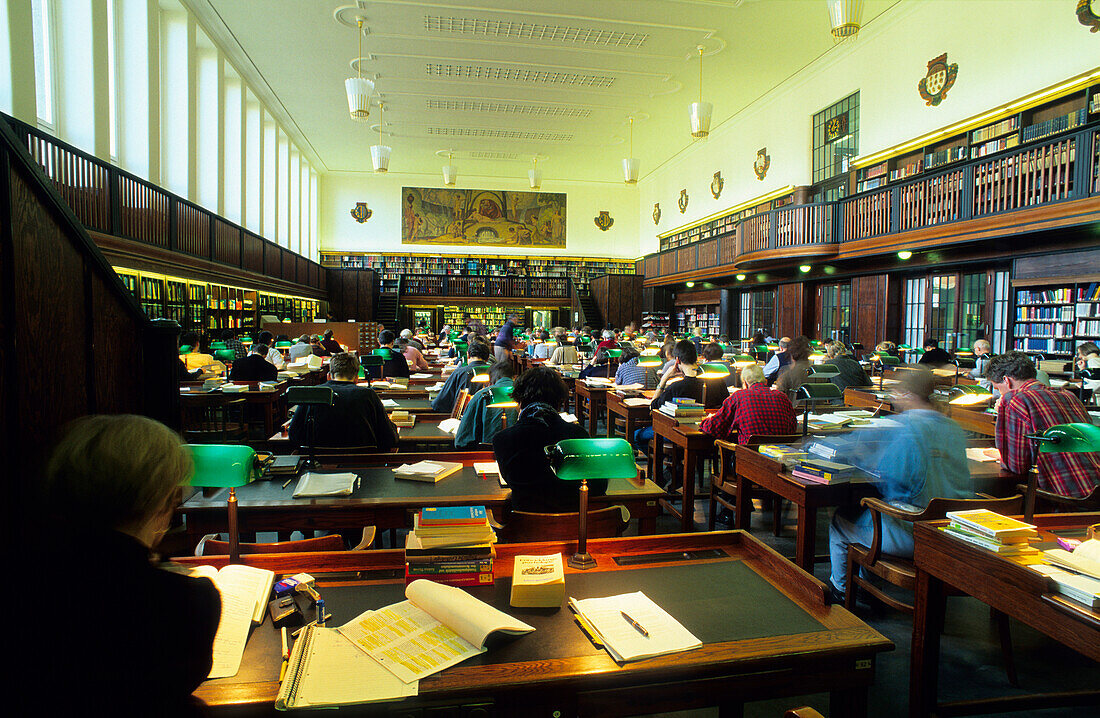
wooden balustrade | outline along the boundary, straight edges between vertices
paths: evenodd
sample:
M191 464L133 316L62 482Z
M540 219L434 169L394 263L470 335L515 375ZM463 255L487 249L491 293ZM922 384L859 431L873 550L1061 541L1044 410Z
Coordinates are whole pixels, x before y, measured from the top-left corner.
M964 184L964 172L961 168L956 170L910 182L895 188L898 195L898 231L907 231L951 221L957 221L960 217L960 211L963 204L961 196Z
M994 159L980 162L974 166L974 195L973 216L979 216L1008 211L1069 198L1073 189L1073 175L1077 138L1070 137L1052 143L1002 155Z
M111 230L108 200L108 168L43 134L27 134L26 145L31 155L55 185L62 197L85 226L90 229L105 232Z
M891 231L892 211L892 194L888 190L861 195L843 202L843 226L841 241L847 241L886 234Z
M491 277L458 275L437 275L405 274L402 280L401 293L407 295L424 296L473 297L501 297L561 299L568 299L570 295L569 280L565 278L549 277L506 276Z
M189 203L176 201L176 225L177 229L176 248L181 251L200 257L208 257L210 252L209 241L210 223L209 216L198 207Z
M767 249L767 241L769 234L769 229L772 218L772 212L765 212L747 218L741 222L737 231L740 248L739 254L747 254Z
M119 175L119 192L120 232L124 237L163 248L167 248L169 244L169 212L170 198L168 194L153 185L134 177Z

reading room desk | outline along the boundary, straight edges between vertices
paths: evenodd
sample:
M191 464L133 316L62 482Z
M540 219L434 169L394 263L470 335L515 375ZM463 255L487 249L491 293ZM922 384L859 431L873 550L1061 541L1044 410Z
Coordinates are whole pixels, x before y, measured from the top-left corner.
M575 409L574 413L580 422L587 418L587 429L590 437L597 437L598 417L604 412L607 398L611 384L604 386L589 386L582 378L575 378L575 386L574 405ZM586 415L582 414L585 403L587 399L588 410Z
M612 390L606 393L606 415L607 437L614 438L616 434L615 417L623 418L624 424L624 432L626 440L632 443L635 430L651 423L650 416L651 409L648 402L642 405L627 405L624 398ZM649 395L653 394L652 389L643 393Z
M681 520L681 531L686 533L694 530L694 504L696 471L704 459L714 451L714 437L700 431L698 417L694 417L697 421L679 420L654 409L651 413L654 436L651 442L651 452L649 464L651 476L661 470L664 441L669 441L682 455L674 465L682 465L681 507L677 508L670 500L663 500L662 505L667 511Z
M955 406L948 405L947 413L962 429L985 436L995 437L996 413L986 412L984 407L977 407Z
M398 703L361 706L378 714L400 715L571 716L616 716L720 706L723 716L740 716L744 702L828 691L832 718L866 716L867 690L874 680L876 654L894 649L890 641L839 606L825 605L825 586L743 531L592 540L587 545L598 567L584 572L566 568L566 595L580 599L642 591L704 643L694 650L618 665L584 636L567 609L519 609L508 607L513 559L518 554L573 553L576 543L498 544L494 586L469 588L469 593L534 626L535 632L491 646L487 652L420 681L418 695ZM341 626L362 612L403 600L403 553L400 549L362 552L245 555L243 562L285 574L305 571L316 577L318 588L333 616L329 626ZM215 715L273 715L281 659L279 634L266 619L250 634L240 671L233 677L207 681L194 692ZM182 563L223 565L226 557L187 558Z
M411 427L397 427L398 431L397 444L400 451L413 451L421 448L439 452L452 452L457 451L454 445L454 435L439 428L439 423L445 418L435 414L427 413L422 415L418 414L416 423ZM298 447L291 445L288 435L281 430L269 437L265 443L266 447L275 453L286 454L293 453ZM387 407L387 413L393 411L393 407ZM302 454L308 453L303 449Z
M285 418L287 411L285 399L285 394L288 384L286 380L276 382L271 388L261 388L259 381L237 381L232 384L248 386L248 390L243 392L225 393L226 396L243 397L247 405L256 407L262 416L264 427L264 436L270 436L275 430L276 425ZM220 389L206 390L201 383L189 383L181 383L180 390L181 396L207 395L223 394Z
M937 704L939 651L946 609L947 586L953 587L1028 625L1081 654L1091 661L1100 661L1100 613L1052 592L1050 579L1026 567L1025 563L1034 559L1004 557L952 537L939 530L947 521L916 522L913 533L915 547L914 560L917 570L910 678L910 717L920 718L942 710L944 715L959 715L946 704ZM1031 710L1061 705L1095 705L1100 699L1099 684L1093 683L1090 690L1066 694L1017 696L965 702L966 713L990 713L1011 710ZM1032 545L1041 549L1056 548L1055 535L1060 533L1084 539L1083 528L1100 521L1100 513L1038 515L1032 522L1038 526L1042 543Z

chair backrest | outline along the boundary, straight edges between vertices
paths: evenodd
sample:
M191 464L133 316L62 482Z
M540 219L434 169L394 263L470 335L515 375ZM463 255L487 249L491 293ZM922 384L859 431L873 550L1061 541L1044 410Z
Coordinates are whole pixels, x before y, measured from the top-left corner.
M1009 497L997 498L952 499L944 498L933 498L923 512L913 519L922 521L944 519L946 512L976 509L985 509L1006 515L1020 515L1023 510L1024 497L1019 494Z
M468 389L464 388L459 391L450 415L450 418L461 418L465 408L469 401L470 397L470 393Z
M500 541L508 543L517 543L556 540L569 540L578 538L579 512L567 513L540 513L513 511L508 523L500 532ZM621 536L629 523L630 515L626 507L615 505L589 511L587 515L588 538L616 537Z
M316 537L295 541L268 543L240 543L240 550L242 554L314 552L333 551L345 551L343 538L336 534L326 536ZM205 539L199 544L196 554L201 556L220 555L226 555L230 552L228 542L212 539Z

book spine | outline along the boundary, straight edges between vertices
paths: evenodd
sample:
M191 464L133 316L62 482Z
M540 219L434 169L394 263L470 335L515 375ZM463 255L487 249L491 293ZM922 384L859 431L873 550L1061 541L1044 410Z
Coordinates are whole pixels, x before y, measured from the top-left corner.
M425 575L467 574L491 573L493 569L492 560L483 562L430 563L426 564L414 563L406 563L406 574Z
M492 572L486 572L482 573L449 574L443 575L427 575L406 574L405 579L406 585L416 580L424 579L451 586L481 586L494 584L494 576Z
M797 469L792 471L792 477L800 478L818 483L825 484L840 483L837 480L830 478L807 473Z

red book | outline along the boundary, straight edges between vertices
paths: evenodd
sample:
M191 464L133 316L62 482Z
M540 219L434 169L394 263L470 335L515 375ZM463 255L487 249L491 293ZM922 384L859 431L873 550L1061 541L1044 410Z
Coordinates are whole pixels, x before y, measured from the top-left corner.
M405 578L406 585L416 580L423 579L433 581L447 585L456 586L485 586L494 584L494 574L491 572L475 573L422 575L410 574L406 573Z

